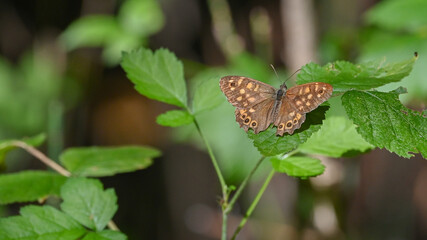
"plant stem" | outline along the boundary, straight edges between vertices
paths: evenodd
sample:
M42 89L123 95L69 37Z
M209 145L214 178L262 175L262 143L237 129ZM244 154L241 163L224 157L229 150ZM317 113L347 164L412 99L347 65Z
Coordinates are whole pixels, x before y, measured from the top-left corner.
M71 176L71 173L58 164L47 156L37 149L21 141L13 141L13 145L17 147L19 147L25 150L37 158L45 164L64 176L69 177Z
M233 196L226 209L224 210L228 213L231 211L235 203L241 194L243 190L246 186L249 181L249 180L258 168L259 166L265 158L265 156L262 156L258 161L255 166L251 171L246 177L241 184L234 195Z
M265 181L263 185L256 196L254 200L247 211L244 217L241 221L239 225L235 231L231 239L232 240L234 240L243 227L246 223L248 219L251 215L253 211L257 205L260 199L267 187L271 180L274 175L275 171L276 170L272 169Z
M12 143L14 146L19 147L25 150L32 155L37 158L45 164L53 169L60 174L64 176L69 177L71 176L71 173L58 164L53 160L48 157L40 151L37 149L33 147L22 141L13 141ZM120 231L116 224L115 224L113 220L110 220L107 225L112 230L116 231Z
M227 226L228 214L223 208L222 215L222 229L221 240L227 240Z
M207 148L209 156L210 156L211 160L216 172L221 185L223 197L225 201L227 197L227 186L220 170L219 167L218 163L208 142L201 130L197 120L195 119L194 118L194 122L197 129Z

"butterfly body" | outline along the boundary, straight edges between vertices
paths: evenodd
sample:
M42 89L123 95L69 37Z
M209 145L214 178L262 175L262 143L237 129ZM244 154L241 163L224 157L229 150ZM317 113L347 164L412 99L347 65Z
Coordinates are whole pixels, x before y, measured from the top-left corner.
M285 132L292 134L296 129L300 128L305 119L305 114L313 110L329 98L332 94L333 89L331 85L326 83L316 82L300 85L287 89L286 85L282 84L279 89L277 89L269 85L259 81L245 77L239 76L227 76L220 79L220 87L230 103L236 107L235 113L236 119L240 126L247 132L251 127L256 134L268 128L272 122L277 128L276 134L282 136Z

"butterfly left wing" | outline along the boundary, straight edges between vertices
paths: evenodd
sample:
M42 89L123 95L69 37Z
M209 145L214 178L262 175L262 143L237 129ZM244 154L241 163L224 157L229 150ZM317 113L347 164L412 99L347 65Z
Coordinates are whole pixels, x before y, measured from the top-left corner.
M243 128L246 132L250 128L252 128L256 134L266 129L273 121L273 113L272 115L275 99L276 89L269 85L259 81L245 77L237 76L227 76L220 79L220 87L230 103L236 107L235 113L236 119L242 129Z
M266 99L273 98L276 92L276 89L269 85L259 81L250 78L239 76L226 76L221 78L220 83L220 88L227 98L228 101L234 106L240 108L249 108L261 102Z
M286 132L292 134L296 129L300 128L306 117L306 113L307 113L315 109L322 103L328 99L332 94L333 88L330 84L318 82L311 83L298 85L287 90L285 94L282 99L281 105L274 123L275 126L277 126L277 130L276 134L282 136Z

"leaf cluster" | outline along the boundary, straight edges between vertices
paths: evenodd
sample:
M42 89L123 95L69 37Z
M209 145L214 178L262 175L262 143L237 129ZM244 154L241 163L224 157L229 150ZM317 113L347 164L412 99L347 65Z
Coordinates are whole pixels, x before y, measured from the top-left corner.
M56 184L52 189L59 194L63 201L60 206L60 209L50 206L39 206L31 205L21 208L20 212L20 216L14 216L0 219L0 235L4 240L12 239L16 240L23 239L67 239L71 240L78 239L90 240L92 239L115 240L123 240L128 238L125 235L117 231L105 230L106 225L111 219L118 208L117 203L117 198L113 189L103 190L102 184L99 180L80 178L71 178L67 180L63 177L55 174L39 171L29 171L0 177L0 185L4 185L6 179L13 180L20 179L22 180L12 184L28 184L28 181L41 180L49 178L57 183L61 180L61 184ZM37 182L41 187L45 187L42 182Z
M334 87L334 94L327 105L322 106L307 115L307 120L294 134L281 137L276 136L272 127L256 135L249 130L248 136L261 154L265 156L271 156L271 160L276 170L294 176L308 177L322 174L324 167L315 167L315 170L307 168L305 172L289 166L321 166L320 160L292 155L297 154L321 155L335 157L342 157L365 152L375 147L384 148L406 158L412 156L411 152L426 155L425 131L426 121L424 114L417 113L403 106L398 99L399 91L395 91L380 93L373 89L399 81L409 75L417 58L414 57L405 61L390 63L382 61L373 61L360 64L353 64L349 62L339 61L322 66L312 63L305 65L297 77L297 83L302 84L317 81L329 83ZM221 96L218 85L219 77L212 78L206 77L197 79L196 86L188 98L182 63L173 54L164 48L153 52L144 48L127 53L124 52L122 66L130 80L135 84L135 88L142 94L152 99L177 106L181 110L173 110L159 116L157 122L162 125L175 127L190 124L204 111L213 109L224 102L225 98ZM277 162L284 161L283 154L291 152L291 165ZM235 117L230 113L230 119ZM390 128L395 130L390 133Z

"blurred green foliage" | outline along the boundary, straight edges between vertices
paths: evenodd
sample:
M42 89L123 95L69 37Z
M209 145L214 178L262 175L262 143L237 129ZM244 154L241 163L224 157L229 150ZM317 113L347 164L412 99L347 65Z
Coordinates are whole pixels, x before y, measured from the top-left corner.
M61 40L69 51L82 47L102 47L103 51L103 60L108 65L113 66L119 63L122 51L128 51L146 44L149 36L159 31L164 26L164 17L159 4L156 0L127 0L122 3L117 16L105 15L93 15L82 17L71 24L61 35Z
M427 68L423 67L427 65L427 17L426 12L427 6L427 2L423 0L407 0L403 1L397 0L386 0L379 3L369 10L365 16L365 20L370 27L362 31L361 48L360 56L358 57L359 61L364 61L386 57L387 61L397 61L402 60L403 56L407 56L409 53L418 52L420 57L411 74L401 82L397 83L393 83L380 88L378 90L390 91L400 86L407 88L408 93L400 96L403 102L425 103L427 100L427 81L424 79L427 74Z

